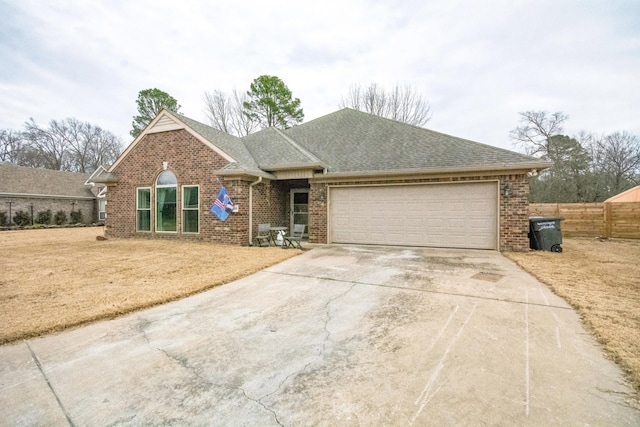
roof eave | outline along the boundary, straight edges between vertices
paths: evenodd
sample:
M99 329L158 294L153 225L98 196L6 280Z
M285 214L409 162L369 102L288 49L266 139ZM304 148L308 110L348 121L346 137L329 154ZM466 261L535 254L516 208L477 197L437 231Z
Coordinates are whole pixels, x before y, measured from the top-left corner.
M319 170L323 170L327 168L327 165L319 162L313 163L291 163L276 165L259 165L260 169L268 171L275 171L298 170L302 169Z
M223 177L236 177L241 178L245 177L256 178L260 177L271 180L275 180L277 179L274 175L267 172L241 169L229 170L220 169L220 170L213 171L215 175Z
M385 170L356 171L340 172L330 172L316 175L319 178L349 178L360 177L383 176L420 175L449 174L461 173L480 172L520 171L525 172L534 171L538 172L552 166L552 162L539 161L537 162L531 162L507 164L478 165L462 167L451 167L421 168L407 169Z
M114 184L120 181L119 180L118 178L114 173L110 172L103 172L97 176L92 179L91 182L98 184Z

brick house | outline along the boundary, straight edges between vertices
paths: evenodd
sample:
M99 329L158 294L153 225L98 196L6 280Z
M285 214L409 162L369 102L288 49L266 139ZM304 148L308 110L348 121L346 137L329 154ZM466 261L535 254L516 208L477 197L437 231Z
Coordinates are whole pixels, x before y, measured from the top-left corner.
M7 218L12 217L19 211L24 211L37 218L38 212L49 210L54 214L59 211L64 211L68 219L72 211L82 211L84 223L98 222L97 197L92 190L92 187L84 184L91 175L87 174L70 172L39 168L24 167L9 163L0 163L0 212L4 212Z
M108 186L106 235L116 237L186 238L238 245L251 245L260 223L291 227L295 223L306 223L309 242L398 245L528 251L528 174L549 167L549 163L532 157L349 109L344 109L286 130L268 128L242 138L235 137L173 112L163 110L129 146L110 168L94 177L94 181ZM222 185L226 188L237 208L224 223L208 211Z

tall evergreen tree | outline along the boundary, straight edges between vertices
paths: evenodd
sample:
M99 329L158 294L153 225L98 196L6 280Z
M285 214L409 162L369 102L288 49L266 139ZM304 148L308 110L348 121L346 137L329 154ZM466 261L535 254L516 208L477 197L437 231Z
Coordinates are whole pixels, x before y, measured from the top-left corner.
M250 86L250 90L247 92L248 100L243 103L244 113L254 121L259 123L261 127L273 127L285 129L303 121L304 115L302 108L300 108L300 99L292 97L292 93L283 81L276 76L262 75L254 80Z
M138 111L138 115L134 116L130 133L134 138L138 136L157 114L164 108L175 112L179 112L180 106L175 98L163 91L156 88L141 90L136 101Z

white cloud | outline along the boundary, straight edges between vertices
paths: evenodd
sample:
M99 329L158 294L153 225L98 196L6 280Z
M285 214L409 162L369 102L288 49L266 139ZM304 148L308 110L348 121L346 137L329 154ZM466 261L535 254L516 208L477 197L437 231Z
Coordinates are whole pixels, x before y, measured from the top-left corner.
M335 110L351 84L376 82L388 86L398 82L411 84L431 102L434 115L428 128L511 149L508 133L517 123L517 112L532 109L560 110L570 115L567 133L585 129L598 133L624 129L640 134L640 84L640 35L634 17L640 16L640 7L632 1L483 1L328 1L322 2L250 1L114 1L106 2L28 1L10 3L0 0L0 11L8 22L0 32L0 128L19 128L30 116L41 122L68 117L94 122L127 140L138 90L156 86L177 98L185 115L204 121L202 94L209 90L246 90L253 79L262 74L278 75L301 100L307 121Z

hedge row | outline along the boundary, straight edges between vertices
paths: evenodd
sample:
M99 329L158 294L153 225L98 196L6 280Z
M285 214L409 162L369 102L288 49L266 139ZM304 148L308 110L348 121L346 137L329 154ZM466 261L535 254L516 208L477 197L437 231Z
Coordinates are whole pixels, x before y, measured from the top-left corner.
M68 223L68 218L66 212L59 210L53 215L51 210L47 210L45 211L41 211L34 215L33 224L47 225L55 224L59 226ZM24 227L32 224L32 220L31 215L27 212L19 209L13 216L13 220L11 224L9 222L9 217L6 212L0 210L0 226L5 227L13 225ZM70 212L70 219L69 223L74 224L78 224L83 222L83 215L81 210Z

